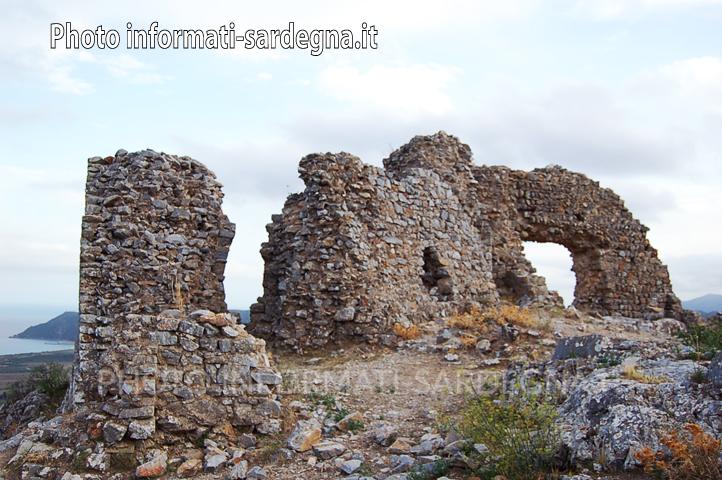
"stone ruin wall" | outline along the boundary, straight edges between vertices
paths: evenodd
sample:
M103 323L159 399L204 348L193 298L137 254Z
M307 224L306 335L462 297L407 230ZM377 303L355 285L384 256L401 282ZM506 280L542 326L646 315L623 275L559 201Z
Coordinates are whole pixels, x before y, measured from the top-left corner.
M493 236L494 266L495 281L502 296L514 300L533 300L539 284L539 278L523 254L522 242L527 241L556 243L565 246L571 254L576 280L574 306L588 312L621 315L631 317L656 316L679 317L682 311L680 303L672 290L667 268L661 262L646 237L647 228L632 216L619 196L583 175L553 166L526 172L500 167L475 167L473 171L480 187L473 194L489 207L486 213Z
M681 304L672 291L668 273L646 238L646 228L633 218L617 195L582 175L554 166L527 172L500 167L474 166L469 146L442 132L432 136L417 137L384 160L384 170L366 165L350 154L313 154L302 159L299 169L306 190L288 198L281 215L275 215L267 228L270 237L260 250L265 261L264 294L251 308L252 333L296 349L325 345L329 340L364 339L374 341L388 339L393 324L447 316L471 303L494 304L505 298L519 304L562 304L559 295L550 291L523 254L523 241L553 242L564 245L571 252L577 279L574 305L588 312L632 316L680 316Z
M100 420L106 441L115 442L125 438L140 440L153 436L157 430L172 433L190 432L230 423L241 428L269 433L279 428L280 405L274 396L281 377L270 368L264 341L249 335L234 315L227 313L223 285L225 263L236 228L221 211L221 185L207 168L191 158L173 156L148 150L132 154L121 150L113 157L89 159L85 211L82 224L80 275L80 332L72 380L65 407L96 421Z
M459 306L458 299L474 298L483 301L495 301L497 297L491 274L489 248L479 241L470 210L459 202L450 185L431 170L415 169L411 174L393 178L382 169L362 164L358 158L347 154L308 155L301 163L300 171L307 188L303 194L291 196L285 204L283 216L275 216L268 228L270 240L261 248L266 267L264 278L265 298L251 308L253 334L278 338L293 347L300 338L308 346L322 346L332 337L369 337L381 332L389 332L394 322L413 322L417 319L449 314Z

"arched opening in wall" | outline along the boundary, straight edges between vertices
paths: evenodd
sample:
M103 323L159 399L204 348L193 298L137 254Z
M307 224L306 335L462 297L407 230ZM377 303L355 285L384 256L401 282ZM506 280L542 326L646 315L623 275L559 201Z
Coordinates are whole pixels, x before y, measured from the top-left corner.
M423 254L423 271L421 278L423 285L428 289L430 294L436 297L440 300L448 300L453 292L453 283L448 268L448 263L439 253L435 247L429 246L424 249Z
M574 291L576 284L576 277L574 271L572 270L573 262L571 254L567 248L559 244L553 243L523 242L524 255L536 270L536 274L545 278L548 290L557 291L564 301L564 305L568 306L572 304L574 300Z

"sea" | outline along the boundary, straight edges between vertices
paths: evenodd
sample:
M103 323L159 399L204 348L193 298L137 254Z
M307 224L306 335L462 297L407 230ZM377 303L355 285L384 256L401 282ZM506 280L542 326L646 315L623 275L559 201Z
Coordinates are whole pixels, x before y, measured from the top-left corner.
M26 353L34 353L74 349L74 343L70 342L59 342L40 340L5 338L0 338L0 355L6 355Z
M0 305L0 355L43 352L73 349L75 345L71 342L62 342L42 340L36 340L9 338L10 336L20 333L28 327L45 322L65 311L74 309L61 306L12 306Z

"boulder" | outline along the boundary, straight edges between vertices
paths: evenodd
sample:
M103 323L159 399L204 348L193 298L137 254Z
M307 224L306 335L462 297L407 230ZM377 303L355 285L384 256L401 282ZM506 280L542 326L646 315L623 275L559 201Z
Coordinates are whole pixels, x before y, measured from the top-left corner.
M313 450L315 455L323 460L325 460L337 457L342 454L343 454L346 448L343 444L337 442L331 441L323 441L313 446Z
M552 358L554 360L562 360L574 358L588 358L597 356L605 350L611 348L611 341L606 337L599 335L589 335L587 336L579 336L563 338L558 342Z
M563 442L574 464L585 464L605 457L608 467L629 469L639 466L634 456L641 447L660 448L659 438L662 433L677 428L688 422L696 423L709 432L722 432L722 399L711 389L697 389L692 387L690 377L699 365L692 361L649 360L641 362L636 368L645 375L646 379L627 378L624 373L624 365L596 370L579 381L571 388L569 396L560 407L559 423Z
M287 441L288 446L295 451L300 452L304 452L309 450L322 439L321 424L316 419L310 419L308 420L299 420Z
M168 459L167 453L163 451L155 451L149 460L136 468L136 477L141 478L152 478L160 476L166 472Z

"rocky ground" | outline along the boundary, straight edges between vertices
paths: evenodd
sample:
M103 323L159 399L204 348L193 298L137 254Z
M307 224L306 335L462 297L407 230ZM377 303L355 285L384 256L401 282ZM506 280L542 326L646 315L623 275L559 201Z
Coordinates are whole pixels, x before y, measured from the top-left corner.
M73 426L62 417L31 423L21 433L0 442L1 478L62 478L66 480L162 476L166 478L375 479L469 478L470 454L485 447L471 444L453 429L461 409L472 395L501 388L509 392L534 385L554 391L559 398L559 427L570 467L569 478L643 478L633 454L643 446L659 446L658 432L691 421L716 434L722 430L722 397L720 387L720 362L689 360L691 349L681 344L674 334L685 326L674 320L643 321L616 317L588 317L575 310L541 310L517 323L492 323L480 330L461 319L427 323L418 331L399 329L397 333L408 338L393 346L364 345L313 355L278 354L275 360L283 376L283 432L268 436L244 434L222 426L196 439L178 440L162 446L148 442L99 449L91 431L82 444L68 445Z

